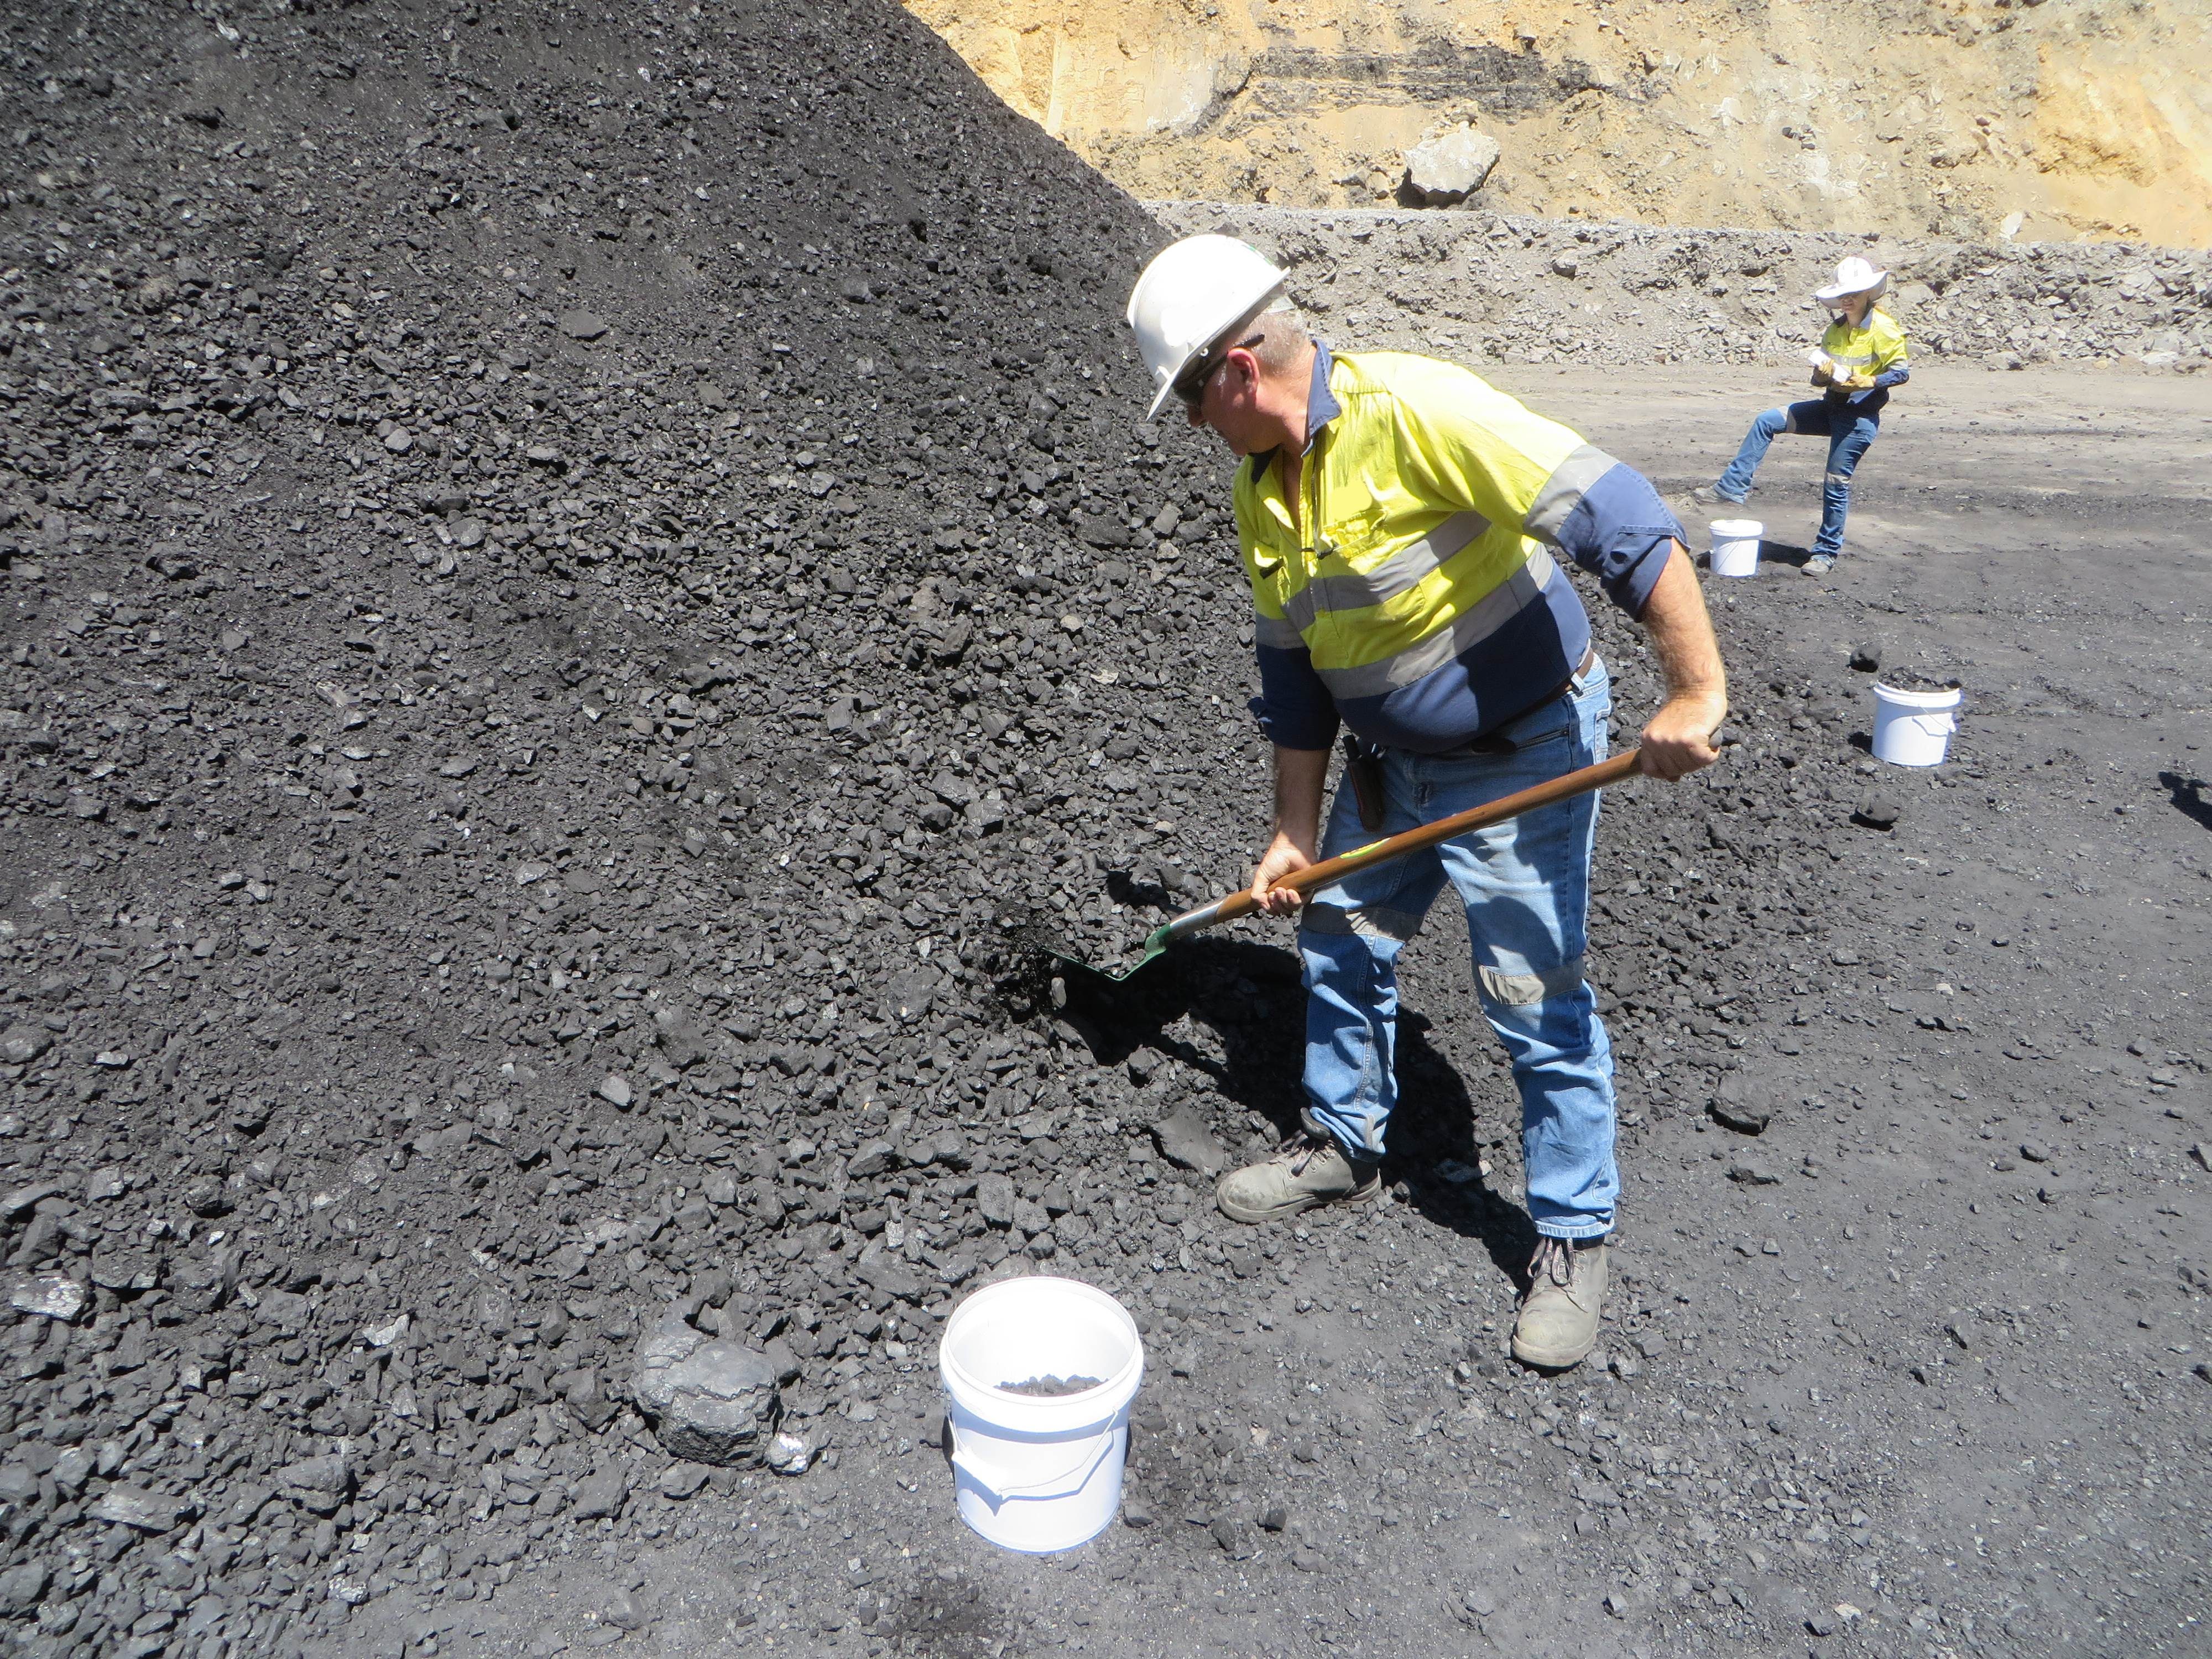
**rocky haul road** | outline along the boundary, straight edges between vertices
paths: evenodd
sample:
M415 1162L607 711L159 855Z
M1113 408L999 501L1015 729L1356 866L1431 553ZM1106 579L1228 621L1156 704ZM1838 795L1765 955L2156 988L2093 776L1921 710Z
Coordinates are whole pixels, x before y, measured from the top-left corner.
M236 18L103 6L96 62L66 12L9 19L8 131L28 171L0 216L9 327L0 362L0 1224L9 1307L0 1413L0 1641L24 1656L896 1652L2185 1654L2203 1645L2207 1374L2205 927L2205 394L2196 375L1923 368L1862 471L1850 558L1826 582L1790 568L1813 514L1816 453L1778 445L1753 506L1776 540L1758 580L1711 585L1738 700L1726 762L1688 786L1616 790L1604 814L1593 957L1621 1052L1627 1204L1603 1362L1542 1379L1502 1356L1525 1232L1507 1087L1445 927L1411 952L1407 1110L1382 1210L1249 1233L1212 1212L1206 1177L1294 1121L1299 996L1285 933L1249 923L1181 948L1122 994L1053 987L1016 945L1027 919L1102 962L1248 866L1265 783L1221 458L1142 412L1118 312L1158 226L989 97L913 19L858 1L694 17L389 4ZM1065 1559L997 1556L953 1521L932 1364L945 1311L992 1275L1046 1268L1105 1285L1142 1321L1151 1353L1122 1524ZM1784 370L1686 364L1492 372L1679 493L1715 471ZM1962 678L1970 708L1942 769L1883 769L1863 753L1874 664ZM1596 605L1626 739L1656 687L1631 629ZM2197 289L2163 265L2155 307L2179 315Z

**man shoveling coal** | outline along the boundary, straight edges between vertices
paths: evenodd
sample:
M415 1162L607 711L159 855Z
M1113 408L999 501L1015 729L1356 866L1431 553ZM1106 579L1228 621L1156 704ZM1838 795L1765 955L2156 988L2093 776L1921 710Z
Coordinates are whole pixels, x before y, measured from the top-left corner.
M1482 1006L1510 1059L1522 1105L1528 1207L1540 1239L1511 1344L1523 1363L1553 1369L1579 1363L1596 1340L1618 1188L1612 1051L1583 969L1596 796L1585 793L1298 896L1276 885L1317 860L1519 791L1603 758L1611 697L1585 610L1553 556L1566 554L1648 632L1668 694L1643 733L1641 770L1672 781L1711 763L1726 703L1724 672L1679 524L1644 477L1457 366L1413 355L1334 352L1306 334L1288 307L1284 274L1241 240L1200 234L1160 252L1138 279L1127 313L1156 387L1152 415L1175 398L1238 456L1233 506L1252 596L1261 691L1252 705L1275 755L1274 834L1254 872L1253 896L1273 915L1297 912L1308 1001L1303 1132L1272 1158L1222 1177L1216 1195L1225 1214L1253 1224L1375 1198L1395 1100L1395 958L1448 881L1463 904ZM1323 833L1321 815L1330 752L1341 727L1350 758Z

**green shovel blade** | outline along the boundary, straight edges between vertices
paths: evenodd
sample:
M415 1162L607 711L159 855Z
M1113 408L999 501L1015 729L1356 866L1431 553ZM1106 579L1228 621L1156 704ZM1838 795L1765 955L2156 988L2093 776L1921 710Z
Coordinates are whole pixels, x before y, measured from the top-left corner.
M1142 952L1135 963L1119 969L1103 969L1053 951L1054 959L1112 982L1123 982L1158 957L1176 940L1209 927L1222 920L1222 913L1239 895L1232 895L1185 912L1154 930L1147 938Z
M1141 953L1135 962L1120 969L1102 968L1078 958L1056 952L1051 953L1054 961L1115 983L1125 981L1164 952L1170 941L1174 924L1170 923L1155 929L1147 938Z

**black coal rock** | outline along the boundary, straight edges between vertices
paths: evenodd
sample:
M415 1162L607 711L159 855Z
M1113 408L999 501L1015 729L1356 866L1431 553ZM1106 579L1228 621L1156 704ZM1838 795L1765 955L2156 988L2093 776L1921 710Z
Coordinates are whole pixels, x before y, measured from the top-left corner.
M1893 829L1903 817L1904 808L1893 797L1875 792L1860 798L1852 815L1853 822L1866 827L1887 831Z

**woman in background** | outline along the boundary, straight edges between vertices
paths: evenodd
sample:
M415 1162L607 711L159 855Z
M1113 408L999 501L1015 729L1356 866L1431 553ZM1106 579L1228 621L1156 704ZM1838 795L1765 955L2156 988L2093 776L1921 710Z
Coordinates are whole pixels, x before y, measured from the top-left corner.
M1909 380L1907 338L1900 325L1875 303L1887 287L1888 275L1856 255L1839 263L1832 283L1816 291L1814 297L1830 308L1833 317L1812 358L1812 383L1824 389L1821 398L1769 410L1755 418L1735 458L1716 484L1693 492L1697 500L1710 503L1742 504L1751 490L1756 471L1771 440L1782 432L1825 436L1829 441L1820 528L1803 570L1817 575L1832 570L1842 548L1850 482L1860 459L1878 434L1880 413L1892 389Z

